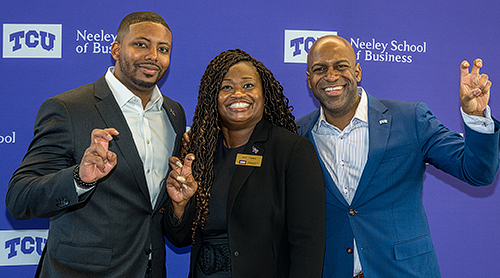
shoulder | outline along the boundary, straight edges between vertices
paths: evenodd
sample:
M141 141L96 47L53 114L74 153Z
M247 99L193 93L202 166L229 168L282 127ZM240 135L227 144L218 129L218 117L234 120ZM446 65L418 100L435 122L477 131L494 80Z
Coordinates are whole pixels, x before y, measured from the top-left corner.
M278 153L283 153L287 150L292 150L296 148L303 148L309 145L312 147L312 143L308 138L295 133L281 127L273 126L272 131L270 134L270 141L274 142Z
M298 133L300 135L306 136L311 127L316 121L318 118L320 109L317 109L300 118L295 123L299 126Z
M94 99L94 93L98 87L102 86L102 82L106 83L102 78L92 83L85 84L76 88L72 89L56 95L46 100L47 101L54 101L61 102L69 104L80 104L80 105L86 101Z
M408 101L389 99L379 99L369 95L368 102L369 109L373 109L377 110L381 112L385 112L387 110L392 114L416 115L430 113L428 106L422 102Z

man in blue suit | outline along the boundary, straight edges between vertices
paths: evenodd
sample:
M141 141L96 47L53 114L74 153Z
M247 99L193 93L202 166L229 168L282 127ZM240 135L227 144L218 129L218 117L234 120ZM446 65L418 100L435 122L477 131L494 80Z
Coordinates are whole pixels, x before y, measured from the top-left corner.
M299 119L299 133L310 138L315 146L323 168L327 190L327 241L323 277L406 277L441 277L422 201L423 174L428 163L472 185L483 186L493 182L499 165L499 122L491 117L488 105L491 84L487 75L478 73L483 64L480 59L475 60L469 73L469 62L463 61L461 65L460 98L465 131L464 136L449 130L435 118L424 103L377 99L356 85L361 79L361 67L349 42L339 36L326 36L317 40L309 50L307 79L309 86L320 103L321 108Z

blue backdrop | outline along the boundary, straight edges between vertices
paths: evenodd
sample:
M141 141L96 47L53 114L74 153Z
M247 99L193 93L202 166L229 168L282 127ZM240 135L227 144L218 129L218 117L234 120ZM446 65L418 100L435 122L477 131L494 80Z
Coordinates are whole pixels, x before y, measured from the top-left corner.
M0 199L4 199L10 177L21 161L33 134L33 124L38 107L46 98L98 79L113 62L108 50L120 21L128 13L141 10L155 11L164 17L173 31L173 47L170 67L160 86L163 93L183 104L190 124L196 101L199 81L209 61L221 51L231 48L241 48L265 64L282 84L298 118L319 106L307 86L303 60L311 43L317 38L318 32L337 33L351 42L357 54L363 72L361 84L367 92L377 97L426 102L436 116L451 129L461 132L463 128L459 110L459 64L465 59L472 61L479 56L484 62L483 72L488 74L493 83L490 105L494 116L500 114L500 82L500 58L498 54L500 18L498 14L500 4L493 0L466 1L460 0L428 1L371 1L365 0L347 1L327 0L305 1L273 1L265 0L243 1L155 1L142 4L137 1L53 1L18 0L0 2L2 53L0 71ZM498 272L500 241L498 235L500 225L498 181L486 188L473 188L429 166L425 175L424 202L429 219L432 236L443 277L487 277ZM48 224L46 219L15 221L4 206L0 205L0 277L32 277ZM176 249L169 246L167 260L169 277L187 277L189 248Z

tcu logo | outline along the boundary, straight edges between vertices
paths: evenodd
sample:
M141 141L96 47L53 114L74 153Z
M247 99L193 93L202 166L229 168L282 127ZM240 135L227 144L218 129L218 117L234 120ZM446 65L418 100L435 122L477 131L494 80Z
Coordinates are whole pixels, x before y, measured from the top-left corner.
M46 242L46 239L41 237L35 237L27 236L22 238L19 237L11 239L5 242L5 248L9 250L8 259L10 259L18 255L17 247L19 246L20 251L26 255L32 254L35 250L40 257L43 250L43 246Z
M0 266L36 265L40 259L40 257L47 242L48 230L0 230L0 244L3 248L0 248Z
M27 47L32 48L36 48L39 44L44 50L51 51L54 47L54 42L56 37L54 34L43 31L38 32L35 30L30 30L26 32L25 31L21 31L10 34L10 42L14 42L12 50L14 52L22 48L22 44L21 43L24 38L24 43Z
M3 41L3 58L61 58L62 48L62 25L58 24L4 24Z
M285 30L285 36L284 63L307 63L307 54L312 44L320 37L327 35L337 35L337 32L333 31L318 31L296 30Z

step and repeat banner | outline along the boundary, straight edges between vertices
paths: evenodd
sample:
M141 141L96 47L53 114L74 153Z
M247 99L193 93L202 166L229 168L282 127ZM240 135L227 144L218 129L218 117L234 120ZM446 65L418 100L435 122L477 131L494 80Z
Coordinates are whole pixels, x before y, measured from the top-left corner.
M184 106L190 125L196 101L199 81L209 61L223 50L240 47L265 64L282 84L298 118L319 107L306 83L306 57L311 44L319 37L326 34L339 34L352 44L362 68L362 86L375 97L425 102L439 119L452 130L464 131L459 108L459 65L465 59L472 61L479 57L485 62L482 72L488 74L493 84L490 103L494 116L500 116L500 59L499 51L500 4L494 0L472 1L455 0L435 1L379 1L359 0L273 1L265 0L243 1L158 1L141 3L137 1L52 1L17 0L0 2L0 28L2 51L0 65L0 198L0 277L32 277L47 238L48 219L36 219L19 221L12 218L3 203L11 175L19 165L33 136L35 114L43 100L62 92L96 80L114 63L109 51L119 23L124 16L133 11L153 11L163 16L173 30L173 43L170 68L159 85L162 92ZM423 195L432 235L443 277L486 277L498 272L500 241L500 194L497 189L498 179L488 187L474 188L429 166L425 176ZM190 248L178 249L169 244L166 263L169 277L187 277Z

